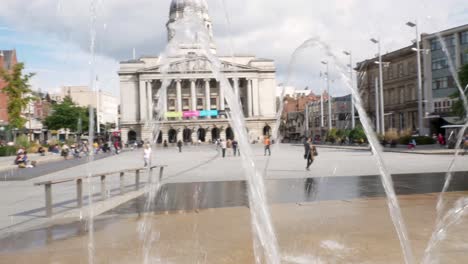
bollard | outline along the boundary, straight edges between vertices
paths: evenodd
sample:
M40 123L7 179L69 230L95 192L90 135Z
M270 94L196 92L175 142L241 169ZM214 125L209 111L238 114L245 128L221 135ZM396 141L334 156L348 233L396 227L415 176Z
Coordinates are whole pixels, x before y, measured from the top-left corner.
M124 174L125 174L124 172L120 172L120 194L123 195L124 193L125 186L124 185Z
M47 217L51 217L52 215L52 187L51 183L47 183L43 186L45 186L45 191L46 209L46 215Z
M135 173L135 182L136 190L140 189L139 188L140 182L140 170L137 169Z
M159 178L159 182L161 182L163 177L164 166L161 166L160 169Z
M106 185L105 181L106 177L105 175L101 175L101 194L102 200L106 200Z
M82 179L77 179L77 183L76 181L77 187L77 206L78 208L82 208L83 202L83 183Z

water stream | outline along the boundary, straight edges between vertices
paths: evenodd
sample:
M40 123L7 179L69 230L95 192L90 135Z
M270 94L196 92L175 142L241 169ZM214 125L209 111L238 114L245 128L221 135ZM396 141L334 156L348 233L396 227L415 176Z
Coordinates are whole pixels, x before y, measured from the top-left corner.
M199 47L200 55L208 60L212 72L215 78L219 81L221 89L224 90L225 98L229 106L230 110L228 114L228 119L237 136L240 148L243 152L242 158L244 170L248 184L249 201L251 213L251 219L254 235L254 249L257 263L265 262L275 264L280 262L280 256L277 241L273 227L265 193L265 188L262 174L256 167L253 157L253 153L249 142L242 109L239 100L233 90L237 87L232 87L230 83L220 70L223 68L221 62L212 51L210 46L211 40L203 22L194 10L187 9L184 13L184 16L171 25L171 30L175 32L175 36L168 45L164 54L168 58L174 54L178 54L178 43L196 43ZM170 81L166 81L158 92L159 99L157 108L159 113L158 117L161 121L163 116L162 114L166 108L161 104L167 91ZM159 133L161 122L155 122L154 135L158 135ZM152 241L147 239L149 246L145 247L146 251L150 250ZM145 229L142 233L148 236L149 230ZM169 62L163 64L165 68L169 66ZM145 255L150 255L147 251Z
M94 223L93 193L92 175L91 164L93 162L94 158L93 144L94 140L94 108L91 106L89 106L89 127L88 146L89 154L86 169L88 175L87 179L88 205L88 216L87 220L88 224L88 263L93 264L95 257ZM96 59L95 51L96 43L96 31L97 9L98 0L92 0L90 4L90 19L89 23L90 33L90 44L89 49L91 58L90 59L90 88L96 93L95 84L96 73L95 75Z
M372 124L366 112L363 107L361 97L358 90L352 84L349 74L349 70L347 66L341 62L339 58L334 54L331 48L317 37L315 37L305 41L305 42L298 47L294 53L292 60L294 60L294 58L299 51L308 48L318 48L324 52L333 61L329 61L329 63L333 62L336 69L339 73L344 81L347 87L351 92L354 99L356 109L359 114L360 120L366 133L370 146L380 173L383 186L387 195L387 203L391 217L397 233L403 253L405 263L408 264L415 263L413 252L409 241L408 232L403 218L401 212L398 200L396 196L391 175L383 159L382 155L383 151L376 134L372 127ZM277 124L280 122L277 118ZM282 99L280 104L283 104ZM282 105L279 109L282 110Z
M465 95L466 87L464 90L461 84L454 64L444 39L439 32L437 38L440 44L448 62L449 70L455 82L457 88L460 94L460 97L466 110L465 124L456 136L455 151L454 157L450 163L447 171L443 188L438 198L437 205L437 214L436 227L425 250L422 263L424 264L431 263L431 254L438 244L440 240L444 238L440 233L445 233L444 228L446 228L443 222L446 222L446 218L453 214L453 210L459 206L460 201L456 202L455 208L448 211L446 216L442 217L445 212L446 204L444 196L450 186L455 168L456 163L461 156L462 150L461 144L468 126L468 100Z

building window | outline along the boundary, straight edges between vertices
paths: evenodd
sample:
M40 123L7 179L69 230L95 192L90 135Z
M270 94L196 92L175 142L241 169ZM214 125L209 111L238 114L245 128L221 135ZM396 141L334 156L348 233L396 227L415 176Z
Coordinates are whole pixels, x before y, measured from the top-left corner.
M468 44L468 31L464 31L466 32L462 32L461 35L461 43L464 44Z
M398 77L403 77L404 73L403 64L401 63L397 65Z
M169 109L170 110L175 110L175 104L176 106L175 99L169 99L168 103Z
M189 104L189 99L184 99L182 100L183 110L188 110L190 109Z
M400 130L404 130L406 125L405 122L405 118L404 113L399 113L400 129Z
M431 50L433 51L438 50L442 48L440 43L438 39L435 39L431 40Z
M462 59L462 63L464 64L468 64L468 51L467 51L463 54Z
M444 40L446 44L447 47L455 46L455 40L454 36L448 36L450 37L446 37Z
M393 71L393 66L391 65L389 65L388 70L388 77L389 79L393 79L394 78Z
M400 104L403 104L405 101L405 95L404 97L405 89L403 88L401 88L399 89L400 93Z
M203 100L203 98L197 98L197 109L199 110L203 109L204 105Z
M416 73L417 69L416 64L415 62L409 62L408 65L408 70L409 74L413 74Z
M215 98L211 98L210 100L211 108L212 110L216 110L217 108L217 99Z
M442 101L438 101L434 102L434 109L436 113L447 113L452 111L452 107L453 101L451 100L446 99Z
M433 79L433 82L432 87L434 90L439 89L443 89L448 88L448 77L441 77L443 78L439 78Z
M441 58L432 61L432 70L438 70L448 68L447 58Z

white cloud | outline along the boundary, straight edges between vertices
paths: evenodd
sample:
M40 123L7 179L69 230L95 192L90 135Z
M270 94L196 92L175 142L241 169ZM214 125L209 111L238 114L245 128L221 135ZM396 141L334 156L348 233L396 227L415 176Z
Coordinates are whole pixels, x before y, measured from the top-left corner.
M455 26L468 20L468 14L465 0L417 0L413 1L401 0L335 0L321 1L299 0L282 1L276 0L208 0L215 31L215 37L218 45L219 53L229 53L232 42L236 53L245 53L275 59L278 67L279 82L284 82L290 57L296 47L308 38L318 37L328 43L338 52L344 49L352 50L356 60L363 60L376 54L376 48L368 39L372 37L382 37L383 51L390 51L409 44L414 37L414 32L404 24L409 20L418 20L422 31L431 32ZM131 58L132 49L136 48L138 55L147 54L156 55L163 50L166 40L165 24L168 18L170 0L99 0L97 11L97 50L103 63L99 68L109 76L114 90L118 90L116 71L116 61ZM4 21L7 27L24 32L37 32L45 36L44 41L48 41L47 36L60 40L69 48L50 55L69 62L78 72L73 73L57 68L61 73L60 79L74 81L87 79L85 72L89 69L88 61L90 12L89 7L91 0L3 0L0 12L0 21ZM303 52L295 68L292 83L301 86L320 87L319 73L323 68L319 61L326 55L320 50L309 50ZM231 25L227 25L223 1L227 6L227 11ZM337 82L334 92L343 92ZM57 77L51 74L43 78L49 80ZM35 65L36 68L45 68L40 65ZM62 56L68 56L65 60Z

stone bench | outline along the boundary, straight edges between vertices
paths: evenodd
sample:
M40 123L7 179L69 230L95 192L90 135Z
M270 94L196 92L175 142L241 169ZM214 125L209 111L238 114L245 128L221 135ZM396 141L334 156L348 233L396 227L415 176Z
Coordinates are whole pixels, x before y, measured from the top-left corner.
M164 168L168 166L165 165L161 165L157 166L153 166L148 168L135 168L96 174L91 176L87 176L73 177L47 181L34 183L35 186L44 186L45 190L45 200L46 216L51 218L53 213L52 210L52 186L58 184L70 182L76 182L77 207L80 208L83 206L83 180L91 178L100 178L101 182L101 195L103 201L107 198L106 193L107 189L106 184L106 178L119 175L120 179L120 195L123 195L125 192L124 179L126 173L135 173L135 186L136 190L140 189L140 172L145 170L149 170L149 177L148 182L151 183L153 178L151 176L154 169L159 168L159 181L161 181L163 176Z

